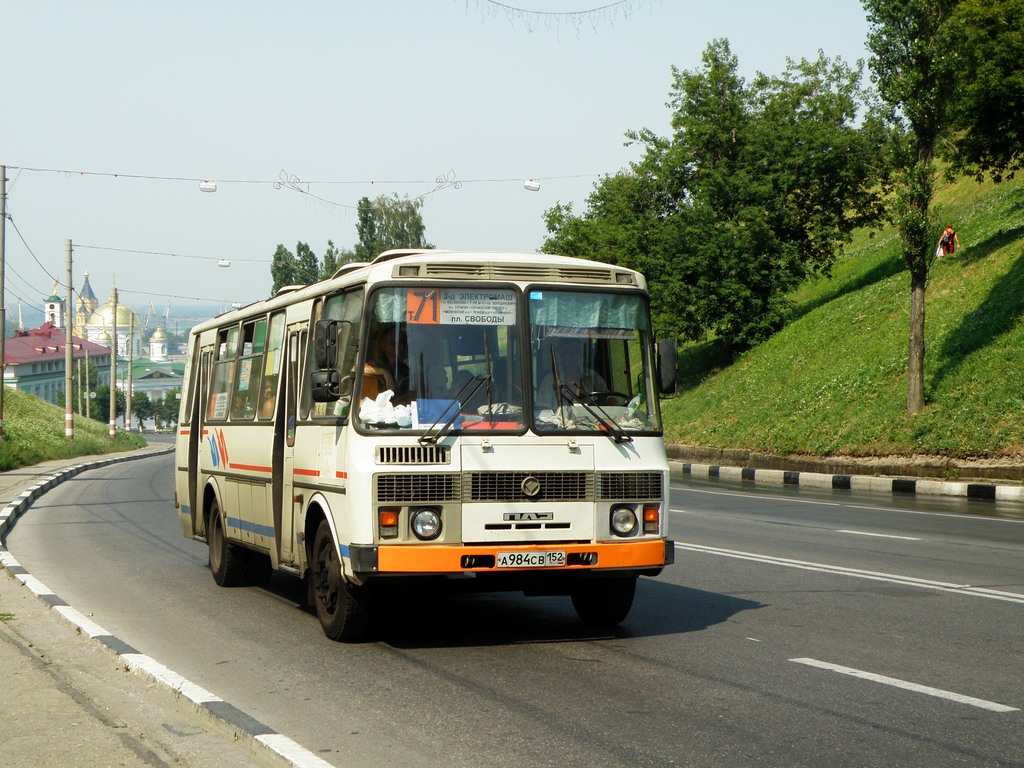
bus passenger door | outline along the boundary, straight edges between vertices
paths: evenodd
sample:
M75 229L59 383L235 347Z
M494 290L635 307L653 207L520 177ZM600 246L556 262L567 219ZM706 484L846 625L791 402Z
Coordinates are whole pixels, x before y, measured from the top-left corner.
M205 535L205 522L203 506L203 487L206 481L200 470L201 462L201 452L205 443L205 421L207 414L206 403L209 396L210 376L214 347L203 349L198 359L198 370L193 380L198 383L194 388L188 448L188 478L189 500L192 517L193 533ZM198 348L198 336L195 341Z
M294 468L295 436L298 413L298 399L302 357L302 353L307 333L305 324L289 327L287 334L282 396L278 398L279 405L275 420L273 459L273 472L275 490L273 504L274 527L277 532L277 557L279 563L294 563L299 561L294 521L301 512L302 502L295 496L293 476Z

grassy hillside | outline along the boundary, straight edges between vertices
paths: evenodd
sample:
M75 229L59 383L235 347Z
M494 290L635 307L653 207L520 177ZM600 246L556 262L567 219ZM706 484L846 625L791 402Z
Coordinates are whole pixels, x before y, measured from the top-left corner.
M0 443L0 472L49 460L128 450L147 445L139 434L119 431L113 442L109 436L108 425L76 415L74 424L75 436L72 441L65 438L64 409L43 401L32 395L8 388L4 392L4 438Z
M905 416L909 315L909 276L898 253L898 237L892 229L858 233L830 277L808 283L792 296L795 306L790 325L773 338L730 364L715 368L711 345L696 345L683 351L685 386L679 397L664 403L668 442L771 452L822 455L941 454L958 457L1015 455L1024 451L1024 183L1016 180L997 185L965 179L942 189L937 198L936 238L947 219L957 229L962 249L934 264L926 287L926 411L911 419Z

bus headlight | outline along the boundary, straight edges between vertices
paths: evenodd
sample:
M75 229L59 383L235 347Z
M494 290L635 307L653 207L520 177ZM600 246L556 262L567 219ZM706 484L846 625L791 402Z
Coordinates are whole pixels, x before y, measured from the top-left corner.
M610 523L612 532L618 536L624 537L632 535L636 530L638 522L637 517L633 509L629 507L618 507L613 510L611 514Z
M428 507L413 510L410 518L411 528L416 537L421 540L428 541L436 539L441 534L442 524L440 514L438 510Z

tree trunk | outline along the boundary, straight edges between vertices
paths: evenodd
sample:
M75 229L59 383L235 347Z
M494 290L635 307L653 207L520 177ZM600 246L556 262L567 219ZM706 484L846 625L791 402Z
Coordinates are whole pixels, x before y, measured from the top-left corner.
M907 417L914 416L923 410L925 403L924 391L925 329L925 302L927 273L911 270L911 298L909 332L909 345L907 387Z

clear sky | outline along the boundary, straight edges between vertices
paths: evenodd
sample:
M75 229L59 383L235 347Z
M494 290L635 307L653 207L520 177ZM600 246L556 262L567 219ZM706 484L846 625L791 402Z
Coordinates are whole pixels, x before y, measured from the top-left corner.
M860 0L509 0L324 0L287 3L250 0L177 0L173 2L0 0L0 164L8 165L8 221L6 233L6 304L9 318L20 300L37 307L65 275L65 240L74 241L74 288L80 288L84 270L102 304L115 277L122 301L136 308L201 303L251 302L269 295L269 263L276 246L306 242L321 257L329 239L343 249L356 243L354 207L360 197L387 194L422 198L427 240L438 248L535 251L544 240L543 212L557 202L572 202L579 212L597 179L639 158L639 149L624 146L626 130L644 128L668 135L671 68L695 69L709 40L727 37L744 76L782 73L786 58L815 58L819 49L852 63L865 56L867 24ZM199 180L216 181L218 192L200 192ZM539 192L523 189L526 178L540 179ZM591 14L559 15L603 7Z

